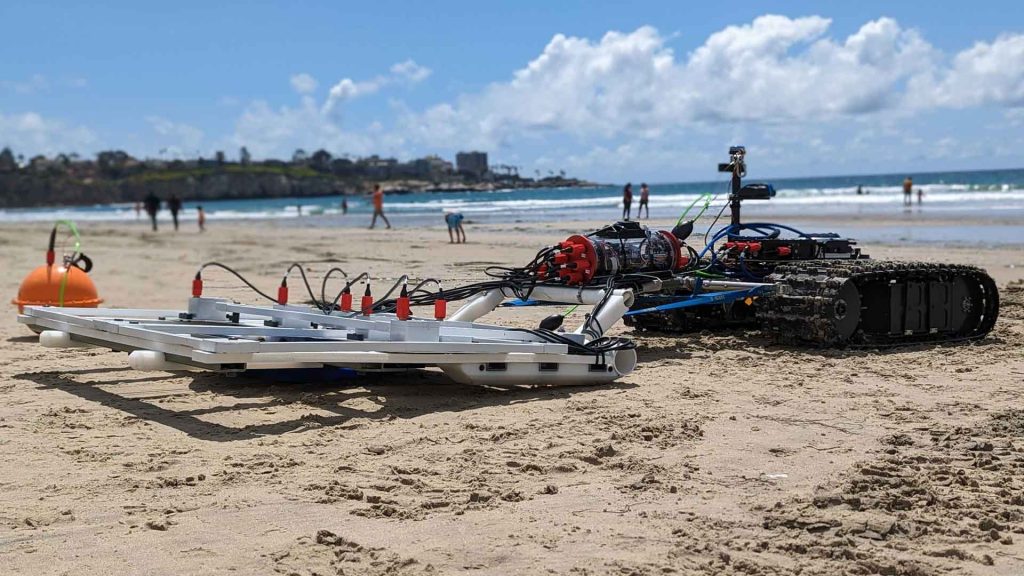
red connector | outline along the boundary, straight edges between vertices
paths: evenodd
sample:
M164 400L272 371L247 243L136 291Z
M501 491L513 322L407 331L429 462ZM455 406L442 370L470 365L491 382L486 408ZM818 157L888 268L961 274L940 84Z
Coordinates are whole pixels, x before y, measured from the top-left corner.
M352 296L350 287L347 283L341 295L341 312L352 312Z
M286 305L288 302L288 288L286 283L286 279L282 279L281 285L279 286L277 299L279 305Z
M406 284L402 284L401 291L396 303L396 315L399 320L408 320L411 315L410 304Z
M777 254L781 257L787 257L791 255L792 251L791 247L785 246L778 246L776 249Z
M203 287L203 283L199 272L197 272L193 280L192 285L192 297L198 298L202 296Z
M373 300L370 289L370 285L367 281L365 292L361 300L361 304L362 314L365 316L369 316L372 312Z
M447 303L444 297L443 290L439 288L438 291L437 297L434 304L434 316L436 320L444 320L447 315L446 305Z

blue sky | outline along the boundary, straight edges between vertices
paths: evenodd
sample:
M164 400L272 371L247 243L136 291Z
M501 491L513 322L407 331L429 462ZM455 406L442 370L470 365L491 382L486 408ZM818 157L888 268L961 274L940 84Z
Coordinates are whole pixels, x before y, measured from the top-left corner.
M1012 167L1024 166L1024 12L1013 2L743 2L723 3L641 2L546 2L523 0L508 3L182 2L7 2L0 5L0 142L25 155L120 148L139 156L209 155L221 149L233 158L243 143L259 157L289 156L296 147L352 155L383 154L406 158L435 152L447 157L464 148L487 149L493 162L520 165L525 172L559 170L602 181L706 179L729 143L747 143L752 166L768 176Z

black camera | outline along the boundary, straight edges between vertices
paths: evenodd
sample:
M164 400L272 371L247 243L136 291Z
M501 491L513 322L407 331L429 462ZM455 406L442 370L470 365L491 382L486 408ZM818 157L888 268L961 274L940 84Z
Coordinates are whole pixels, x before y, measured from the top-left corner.
M766 200L775 196L775 190L771 184L756 183L743 186L736 194L741 200Z
M729 151L730 159L730 163L722 163L718 164L718 172L734 172L738 166L738 168L740 173L744 173L746 168L744 159L746 151L744 146L730 146Z

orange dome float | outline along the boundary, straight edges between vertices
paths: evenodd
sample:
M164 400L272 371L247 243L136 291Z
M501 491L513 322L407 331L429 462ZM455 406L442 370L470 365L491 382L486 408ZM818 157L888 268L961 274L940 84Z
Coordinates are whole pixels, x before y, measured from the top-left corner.
M18 306L19 313L23 312L24 306L33 306L96 307L102 302L95 285L87 273L92 267L92 261L79 251L80 241L77 229L71 221L58 221L50 235L49 247L46 253L46 264L37 267L25 277L20 286L17 297L11 302ZM65 256L63 264L56 264L54 251L57 229L61 225L68 227L74 237L74 253Z
M19 313L23 311L23 307L32 305L78 307L96 307L102 302L95 285L86 272L73 265L67 267L55 264L39 266L27 275L20 285L17 298L11 302L18 306Z

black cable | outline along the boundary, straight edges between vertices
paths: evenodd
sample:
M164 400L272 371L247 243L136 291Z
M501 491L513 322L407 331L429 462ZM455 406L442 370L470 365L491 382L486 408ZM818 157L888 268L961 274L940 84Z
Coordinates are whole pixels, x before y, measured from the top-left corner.
M363 279L369 279L368 273L364 272L355 278L347 281L345 287L340 291L337 294L329 306L326 305L322 307L323 314L329 315L337 308L337 304L345 290L351 288L351 285L356 283Z
M321 288L321 303L319 306L322 310L326 308L326 285L331 275L336 271L341 273L344 278L347 278L347 273L342 269L338 267L333 267L327 271L322 279Z
M404 282L407 282L408 276L403 274L392 286L388 291L383 297L379 299L371 305L371 310L377 309L383 302L387 301L388 297Z
M314 305L321 309L323 298L318 302L313 292L310 284L304 270L304 265L299 262L293 262L288 268L285 273L284 278L286 279L292 270L297 268L299 272L311 301L312 301Z
M260 296L277 304L277 298L271 296L265 293L260 290L248 280L232 268L224 264L214 261L202 264L197 272L197 277L204 270L209 267L216 267L224 270L232 274Z

